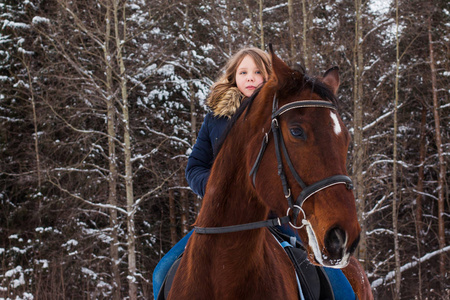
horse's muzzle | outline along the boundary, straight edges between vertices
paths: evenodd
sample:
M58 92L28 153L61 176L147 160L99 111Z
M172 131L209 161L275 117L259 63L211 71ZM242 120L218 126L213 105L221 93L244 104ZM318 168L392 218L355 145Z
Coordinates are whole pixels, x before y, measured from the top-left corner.
M355 250L359 242L359 237L354 241L353 241L351 245L348 245L348 234L340 227L337 226L332 228L326 233L324 242L327 253L327 261L332 264L336 263L337 268L343 258L345 258L352 254Z

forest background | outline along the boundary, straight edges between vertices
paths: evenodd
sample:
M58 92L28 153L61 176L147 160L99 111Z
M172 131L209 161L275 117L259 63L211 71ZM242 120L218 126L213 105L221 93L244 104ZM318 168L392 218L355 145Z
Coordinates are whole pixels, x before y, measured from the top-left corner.
M207 109L205 103L210 85L218 77L225 62L237 50L248 45L266 49L267 43L272 43L277 54L292 66L303 65L309 74L317 75L334 65L340 66L341 84L339 93L340 113L353 138L349 152L348 169L355 184L359 220L363 228L361 243L356 254L367 271L376 299L449 299L449 195L450 113L449 89L450 77L450 6L447 0L422 1L414 0L379 1L273 0L0 0L0 299L152 299L152 271L162 256L190 229L202 202L187 186L184 176L186 162Z

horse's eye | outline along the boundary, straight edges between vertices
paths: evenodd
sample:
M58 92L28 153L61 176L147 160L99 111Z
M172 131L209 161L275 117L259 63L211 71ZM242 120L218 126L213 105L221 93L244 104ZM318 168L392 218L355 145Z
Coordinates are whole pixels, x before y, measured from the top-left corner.
M306 135L304 131L301 127L294 127L290 129L290 133L296 138L297 138L301 139L306 140Z

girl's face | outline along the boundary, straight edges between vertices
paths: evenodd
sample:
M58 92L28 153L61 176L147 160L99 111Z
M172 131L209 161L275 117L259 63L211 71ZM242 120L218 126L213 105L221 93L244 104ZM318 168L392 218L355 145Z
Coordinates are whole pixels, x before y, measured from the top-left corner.
M263 83L265 79L262 72L256 65L252 57L248 55L246 55L241 62L238 67L235 75L236 79L236 83L238 88L246 97L250 97L253 93L255 89L256 89Z

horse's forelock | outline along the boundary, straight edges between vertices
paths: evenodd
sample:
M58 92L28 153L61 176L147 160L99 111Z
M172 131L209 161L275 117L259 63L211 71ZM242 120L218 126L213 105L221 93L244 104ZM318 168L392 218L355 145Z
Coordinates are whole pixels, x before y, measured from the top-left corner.
M302 92L308 89L310 90L324 100L327 100L337 105L336 97L330 88L317 77L309 77L306 73L305 69L300 65L297 65L297 69L293 69L290 67L274 53L272 46L270 44L269 48L271 57L273 72L269 81L276 90L276 93L279 99L290 99L297 96Z
M306 90L310 90L311 92L316 94L323 99L331 102L337 106L338 102L336 97L330 88L317 77L312 77L304 73L304 70L293 70L291 80L285 80L283 86L276 91L277 95L280 99L287 98L295 97Z

